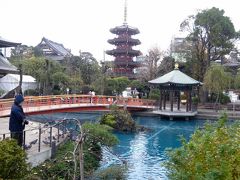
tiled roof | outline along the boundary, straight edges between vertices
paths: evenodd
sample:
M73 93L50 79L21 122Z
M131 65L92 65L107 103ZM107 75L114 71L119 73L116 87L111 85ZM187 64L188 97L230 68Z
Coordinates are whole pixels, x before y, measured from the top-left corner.
M4 56L0 54L0 69L1 73L5 74L10 73L18 73L18 72L17 68L10 63Z
M153 80L149 81L149 83L154 84L171 84L188 85L201 85L202 83L194 79L183 73L178 69L174 69L174 70L164 75Z
M18 43L12 42L1 37L0 38L0 48L11 47L16 47L16 46L21 44L22 43Z
M63 45L64 44L60 44L50 40L44 37L43 36L42 41L43 41L48 45L55 51L56 51L56 53L61 55L64 56L72 56L72 55L69 50L66 49Z

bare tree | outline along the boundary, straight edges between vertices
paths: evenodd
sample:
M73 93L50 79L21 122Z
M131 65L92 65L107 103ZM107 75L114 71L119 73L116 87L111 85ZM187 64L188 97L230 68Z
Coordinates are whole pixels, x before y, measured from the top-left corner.
M146 59L144 64L145 66L140 70L139 75L139 79L143 80L144 81L148 81L153 79L157 77L158 73L158 68L162 59L163 53L163 52L160 48L156 47L153 48L149 50L147 56L146 54Z

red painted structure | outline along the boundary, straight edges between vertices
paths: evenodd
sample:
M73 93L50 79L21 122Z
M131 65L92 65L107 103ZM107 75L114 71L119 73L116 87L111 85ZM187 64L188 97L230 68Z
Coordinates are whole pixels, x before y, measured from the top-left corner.
M121 98L114 96L101 96L79 95L62 95L60 96L31 96L25 97L25 100L23 106L25 113L29 115L36 114L56 113L59 112L69 112L92 111L100 111L109 110L109 106L114 104L119 107L128 109L130 111L141 111L151 109L153 109L155 101L143 99L131 98ZM0 117L6 117L10 115L10 110L14 99L5 99L0 101Z
M106 51L107 54L115 57L114 61L114 65L113 72L115 76L125 76L131 79L134 79L134 74L133 69L141 66L141 64L135 61L133 61L133 57L139 56L141 53L140 51L132 49L132 47L141 44L141 42L137 39L133 39L131 36L139 33L139 29L131 27L126 24L121 25L123 26L118 26L112 29L110 29L110 32L117 35L117 37L113 39L108 40L108 44L109 43L116 46L116 49Z

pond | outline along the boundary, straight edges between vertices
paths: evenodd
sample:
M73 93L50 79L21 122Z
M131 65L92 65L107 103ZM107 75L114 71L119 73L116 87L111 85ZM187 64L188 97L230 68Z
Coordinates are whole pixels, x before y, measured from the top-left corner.
M183 135L184 137L188 139L197 127L201 127L206 122L202 120L189 120L191 121L179 120L171 121L157 117L141 116L133 116L133 117L137 124L142 125L146 127L152 129L148 132L132 133L115 133L118 138L120 143L112 149L113 154L104 151L103 160L101 163L101 168L103 168L113 164L117 164L123 160L126 161L128 166L127 177L128 180L155 179L153 180L163 179L167 179L166 174L166 169L163 168L162 164L167 157L165 153L165 148L175 148L180 146L179 136ZM65 118L76 118L85 121L94 121L100 117L102 113L61 113L59 114L32 116L31 119L36 119L44 121L47 120L55 120Z

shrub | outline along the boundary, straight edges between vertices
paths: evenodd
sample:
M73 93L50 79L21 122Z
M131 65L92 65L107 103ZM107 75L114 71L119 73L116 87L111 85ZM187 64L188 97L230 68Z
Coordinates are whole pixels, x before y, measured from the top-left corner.
M16 141L15 140L11 140L7 139L6 140L0 141L0 179L20 179L25 177L28 173L28 165L26 162L27 156L20 146L18 146Z
M240 123L230 124L232 125L227 125L226 122L227 117L225 115L221 117L217 123L209 124L209 123L205 125L204 129L200 130L201 129L196 130L189 141L188 143L183 137L182 140L182 147L167 151L169 158L165 165L168 170L168 174L170 179L217 179L221 180L230 179L240 179L240 147L239 149L240 139L239 137L240 133Z
M94 178L96 179L107 180L122 180L126 179L125 173L126 169L126 167L118 165L113 165L107 168L108 169L100 170L100 171L96 173Z
M115 130L124 131L132 132L136 130L136 126L135 122L132 118L130 113L126 110L123 110L113 106L111 109L110 113L108 113L104 115L101 117L100 124L104 124L109 126L115 129Z
M199 98L197 97L192 97L192 103L195 105L197 105L199 101Z
M230 102L231 102L230 99L230 97L222 93L220 93L219 98L219 102L222 104L226 104ZM216 102L217 94L213 93L210 98L209 101L215 103Z
M158 89L151 89L149 94L149 98L155 100L159 100L160 98L160 90Z
M31 96L35 96L39 95L39 92L37 90L31 89L29 89L25 91L24 94L24 95Z
M86 176L91 175L93 171L99 167L102 156L102 152L101 145L107 146L109 147L118 144L118 139L112 134L111 130L113 129L108 126L98 124L88 123L84 123L82 127L84 132L85 136L83 147L84 161L84 175ZM72 179L72 175L74 174L74 163L73 159L74 141L68 141L61 146L57 151L56 157L54 159L48 160L41 165L33 169L31 175L27 178L31 180L33 176L38 176L43 179ZM78 157L80 151L76 151L76 156ZM75 174L79 177L79 171Z

